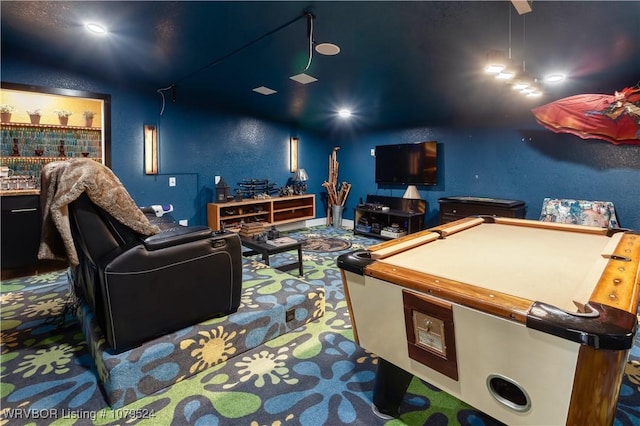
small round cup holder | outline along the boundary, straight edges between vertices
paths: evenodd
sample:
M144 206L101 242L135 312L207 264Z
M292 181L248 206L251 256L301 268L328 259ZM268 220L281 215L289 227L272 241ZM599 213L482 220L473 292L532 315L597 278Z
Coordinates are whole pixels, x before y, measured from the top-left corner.
M371 257L371 253L368 251L364 250L360 250L353 253L354 256L358 258L365 259L370 259Z
M526 412L530 410L531 406L531 401L527 392L516 382L504 376L494 374L489 376L486 381L489 392L497 402L510 409L519 412Z

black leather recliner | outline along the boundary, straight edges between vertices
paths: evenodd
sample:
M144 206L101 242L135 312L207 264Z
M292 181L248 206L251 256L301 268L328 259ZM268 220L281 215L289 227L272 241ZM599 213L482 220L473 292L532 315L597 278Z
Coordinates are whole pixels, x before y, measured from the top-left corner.
M173 223L156 223L163 231L146 238L116 220L108 213L93 203L85 193L78 198L69 205L69 217L73 241L78 253L79 265L72 268L76 293L87 301L110 346L116 353L131 348L151 339L206 320L235 312L239 306L242 283L242 257L239 237L234 233L215 234L206 226L183 227Z

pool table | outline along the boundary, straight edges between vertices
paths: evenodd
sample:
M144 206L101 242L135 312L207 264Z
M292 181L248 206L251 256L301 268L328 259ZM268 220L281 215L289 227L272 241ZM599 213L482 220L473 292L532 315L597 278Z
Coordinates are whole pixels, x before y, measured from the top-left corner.
M463 219L340 256L338 262L345 288L355 339L359 345L380 357L373 398L374 410L384 415L395 415L412 377L417 376L506 424L555 425L612 424L624 368L636 334L640 260L640 235L636 232L499 217L473 217Z

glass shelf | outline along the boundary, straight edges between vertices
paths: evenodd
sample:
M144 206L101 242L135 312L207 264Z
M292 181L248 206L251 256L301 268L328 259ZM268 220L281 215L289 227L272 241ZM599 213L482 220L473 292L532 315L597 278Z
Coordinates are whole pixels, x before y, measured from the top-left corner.
M0 122L0 128L8 127L27 128L53 129L59 129L82 130L100 132L103 130L99 127L72 126L68 126L51 124L39 124L16 122Z
M42 87L6 82L2 82L0 90L4 102L13 106L17 112L8 116L4 113L0 125L0 165L9 168L12 176L17 179L35 179L39 182L42 169L47 163L76 158L87 158L110 166L111 110L111 95L76 90ZM67 110L73 115L68 122L56 115L55 110ZM28 116L28 110L38 109L43 112L40 117ZM91 119L83 117L88 110L95 115Z
M12 171L13 176L34 177L39 182L42 168L49 162L65 160L71 158L90 158L96 161L103 162L102 129L77 126L64 126L44 124L18 123L5 123L0 124L1 143L0 148L0 165L9 167ZM65 155L59 155L62 150ZM14 155L15 151L21 155ZM37 156L36 151L41 154Z
M102 162L102 159L99 155L98 157L89 155L85 157L81 155L77 156L69 155L71 156L59 157L48 157L40 156L42 157L32 156L6 156L0 157L0 165L7 165L11 163L16 163L23 162L46 163L54 161L62 161L73 158L90 158L94 160Z

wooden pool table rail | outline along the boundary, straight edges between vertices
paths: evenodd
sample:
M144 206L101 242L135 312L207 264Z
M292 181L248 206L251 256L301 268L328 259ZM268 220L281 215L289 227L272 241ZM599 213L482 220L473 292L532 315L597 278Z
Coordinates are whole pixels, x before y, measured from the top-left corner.
M382 262L374 262L367 266L365 270L366 275L399 285L403 287L486 312L498 316L514 320L526 324L527 313L532 303L530 300L490 290L480 287L416 271L402 267L390 265Z
M588 289L584 296L589 302L583 310L594 308L602 319L584 318L559 310L559 316L568 315L570 322L577 318L577 323L569 324L568 329L574 328L578 339L575 369L567 373L566 380L573 380L569 403L561 407L567 407L566 417L546 424L584 425L589 424L613 424L624 370L629 351L626 347L632 343L637 327L636 315L640 284L640 233L626 231L613 237L602 251L598 262L603 272L592 276L597 283L590 295ZM401 251L400 248L413 245L412 238L419 237L433 242L434 234L443 239L465 228L487 222L607 236L620 231L599 228L502 218L468 218L373 246L368 249L341 255L338 260L345 288L350 314L354 313L347 277L348 275L359 302L359 313L363 314L362 306L369 305L368 293L362 289L367 283L373 287L397 288L402 287L461 305L460 312L485 312L530 326L532 308L545 308L549 306L527 299L412 270L374 259L377 251L381 259ZM381 409L387 399L401 400L407 387L380 385L385 383L384 379L403 377L407 386L412 373L437 385L437 376L428 375L392 351L388 351L389 362L380 354L380 366L387 365L393 367L390 374L378 374L373 397L375 406ZM377 353L385 351L372 340L370 326L377 331L386 321L382 319L378 320L374 312L368 317L369 321L361 324L363 339L367 349ZM602 347L598 328L602 325L604 339L614 341L614 348ZM499 419L492 404L479 407ZM352 315L352 325L356 340L360 345L357 323ZM568 344L566 337L560 335L559 346ZM385 281L369 280L369 276ZM383 304L385 300L377 300L376 304ZM452 387L452 394L456 395L456 388ZM461 399L471 396L459 394ZM618 329L611 332L609 325ZM397 408L399 402L389 405ZM554 398L553 409L558 406ZM554 380L554 373L547 380ZM581 328L587 329L583 336ZM580 322L588 323L585 328ZM617 317L614 321L609 316Z
M373 262L364 267L364 274L417 291L525 324L529 327L547 332L585 344L598 346L601 339L605 339L616 349L633 343L634 327L640 288L640 235L626 230L612 253L603 254L608 260L605 268L589 299L589 305L583 310L594 315L583 316L561 310L550 305L473 285L386 263L374 261L435 240L434 234L445 237L486 222L516 226L524 226L568 232L586 233L605 236L611 234L612 230L576 225L551 223L509 218L479 217L464 219L394 240L368 247ZM602 334L597 333L601 327ZM609 309L614 308L620 312Z

